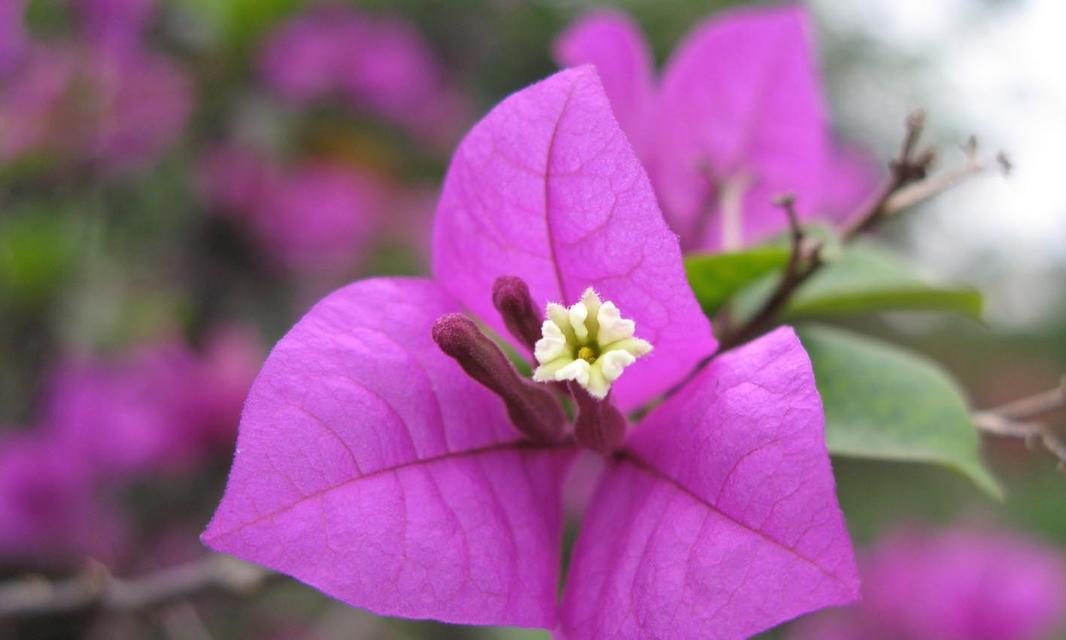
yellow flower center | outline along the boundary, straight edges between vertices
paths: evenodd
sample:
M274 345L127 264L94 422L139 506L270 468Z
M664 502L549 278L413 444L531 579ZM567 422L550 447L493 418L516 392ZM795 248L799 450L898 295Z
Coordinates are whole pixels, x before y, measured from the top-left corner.
M611 301L602 301L593 289L589 288L583 294L581 300L568 308L554 303L547 305L546 318L542 325L542 336L535 344L535 356L539 365L532 376L537 382L562 381L573 381L581 385L595 398L602 399L609 393L611 385L622 373L624 368L652 350L651 344L634 336L635 322L622 317L617 307Z

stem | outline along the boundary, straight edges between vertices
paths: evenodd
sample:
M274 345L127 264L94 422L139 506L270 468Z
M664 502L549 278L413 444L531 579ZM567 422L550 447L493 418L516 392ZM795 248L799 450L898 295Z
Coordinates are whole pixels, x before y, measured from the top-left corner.
M967 179L984 171L985 166L978 156L976 141L972 138L964 149L966 156L966 161L964 165L955 169L941 173L901 189L892 194L883 204L883 215L889 216L919 204L962 183Z
M744 197L752 182L749 174L741 173L730 178L721 184L719 196L718 209L721 217L722 249L727 252L739 250L743 244L743 203Z
M926 175L935 157L931 150L918 151L918 145L925 121L925 113L918 109L907 118L905 135L897 158L890 163L891 173L878 190L848 219L852 221L840 230L841 243L853 241L858 236L875 228L887 218L945 191L984 170L984 163L979 161L976 140L971 139L964 148L967 160L960 168L930 177ZM726 349L753 339L775 323L779 315L798 288L824 265L820 257L820 247L809 248L795 242L795 223L789 218L793 232L793 256L776 290L750 319L723 336L721 348ZM1010 165L1004 158L1000 162L1005 171ZM797 264L806 264L806 268L796 268Z
M1031 419L1046 413L1066 408L1066 375L1057 387L988 410L975 412L973 416L974 424L981 433L994 436L1018 438L1022 439L1031 447L1039 444L1058 459L1059 470L1066 471L1066 443L1054 433L1050 425Z
M977 161L977 143L972 137L964 149L967 155L967 164L960 169L929 178L925 177L936 156L930 149L918 152L918 145L925 122L925 111L918 109L907 116L904 136L898 156L890 164L890 175L863 205L847 219L852 221L838 231L842 243L850 242L860 235L875 228L886 218L940 193L960 183L966 178L982 171L984 164ZM720 352L755 338L776 322L780 313L801 285L823 266L820 246L796 240L797 225L789 213L792 236L792 255L777 288L750 319L724 333L720 341ZM673 395L713 360L713 354L697 363L681 382L665 392L664 399ZM1009 173L1011 166L1009 160L1001 154L996 157L1004 173Z
M775 203L785 211L789 222L791 247L788 263L776 288L760 310L746 322L722 338L721 350L725 350L754 338L767 326L771 324L791 298L796 289L812 275L821 265L820 250L822 244L808 241L807 237L799 222L798 216L795 210L795 198L788 194L777 199Z
M721 217L721 233L722 251L733 251L739 249L743 243L743 198L753 181L752 176L745 172L738 173L727 179L720 181L714 175L709 165L701 164L700 169L708 183L711 194L707 196L695 216L688 232L681 237L682 247L685 251L695 250L701 247L709 225L716 213Z
M1040 444L1058 460L1058 468L1066 473L1066 442L1051 431L1050 427L1042 423L1015 421L1000 415L990 412L976 412L973 416L974 423L980 432L989 435L1023 439L1031 448L1036 443Z
M1055 410L1066 408L1066 376L1064 376L1058 387L996 407L987 411L1011 420L1027 420Z
M271 574L264 570L226 556L212 555L199 560L136 578L123 579L112 576L100 565L94 565L82 575L57 581L51 581L35 577L24 578L0 585L0 620L16 618L74 613L94 609L116 612L140 610L183 600L193 595L210 590L218 590L239 593L249 592L262 585Z

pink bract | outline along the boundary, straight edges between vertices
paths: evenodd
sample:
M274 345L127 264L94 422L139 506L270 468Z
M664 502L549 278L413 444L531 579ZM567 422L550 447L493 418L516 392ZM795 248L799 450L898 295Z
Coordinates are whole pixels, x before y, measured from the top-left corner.
M589 285L624 311L640 326L641 336L655 345L655 351L618 381L613 394L624 410L634 409L667 389L717 346L706 318L700 310L686 280L676 237L664 223L647 177L612 115L605 94L596 74L586 68L554 76L552 81L538 83L502 102L466 136L453 158L438 205L433 247L433 274L444 288L502 335L508 335L487 293L498 276L515 275L527 282L535 302L542 305L549 301L572 304Z
M272 36L262 51L260 65L265 82L285 98L299 104L330 96L343 98L355 108L393 121L417 135L436 140L446 139L455 129L464 109L461 99L447 84L444 71L431 48L413 26L397 18L370 15L351 9L333 6L312 10L285 23Z
M916 530L897 532L875 546L863 563L864 599L862 605L813 617L800 626L791 637L806 640L819 640L830 637L836 640L923 640L930 637L945 640L1045 640L1066 629L1066 558L1060 550L1013 532L959 528L938 532Z
M117 33L93 34L91 24L81 25L86 32L77 43L28 43L9 67L0 92L0 161L11 161L35 154L90 161L113 173L144 166L164 153L180 135L192 108L193 85L184 70L171 59L146 50L137 44L138 30L123 37L119 46Z
M596 12L576 22L556 41L555 54L562 65L593 63L600 69L615 111L649 170L668 222L681 236L685 249L737 249L776 234L787 226L783 212L772 204L773 197L784 192L794 193L801 218L835 220L849 213L838 208L853 205L852 191L869 192L873 185L869 169L840 171L826 121L827 115L813 50L810 19L799 5L736 10L699 24L674 51L655 87L646 46L637 27L625 16L612 12Z
M559 73L504 100L467 135L452 160L438 208L433 247L434 280L383 278L355 282L320 301L276 346L248 395L226 495L202 538L209 547L285 572L340 600L378 613L459 623L542 627L568 638L741 638L818 607L852 601L858 589L851 548L837 502L823 435L823 417L809 362L793 332L787 328L720 357L633 428L623 449L610 459L576 547L561 605L558 601L563 480L575 452L570 443L538 444L525 439L510 423L501 400L471 378L435 345L430 330L442 315L466 309L505 335L490 298L496 276L516 275L529 284L535 304L572 301L590 285L621 308L656 351L623 375L611 397L628 411L660 396L716 348L709 326L685 281L677 239L662 220L647 176L613 116L597 74L588 66Z
M25 9L25 0L7 0L0 5L0 79L6 73L15 67L24 52L28 40L23 21L23 16Z
M269 255L280 265L291 270L306 272L334 272L348 269L361 261L364 251L377 234L387 211L394 206L391 190L374 175L342 165L325 162L314 162L288 169L270 159L242 149L224 148L209 155L202 163L201 180L206 196L220 212L237 220L253 232Z
M91 471L90 477L120 480L153 472L184 470L194 465L213 449L232 442L242 400L249 387L260 357L254 341L246 334L231 330L214 335L205 354L198 354L176 339L142 345L120 358L71 360L62 364L52 379L43 419L51 439Z
M113 554L123 533L120 521L95 502L91 471L61 443L38 432L8 436L0 442L0 560L16 562L28 558L74 558L87 555L105 558Z

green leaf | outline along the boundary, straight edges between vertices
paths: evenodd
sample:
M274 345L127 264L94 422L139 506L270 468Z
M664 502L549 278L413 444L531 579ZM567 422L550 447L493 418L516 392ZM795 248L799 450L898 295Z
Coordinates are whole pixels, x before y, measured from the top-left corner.
M789 248L781 246L763 246L739 252L729 253L689 255L685 259L685 269L690 284L702 308L707 315L713 315L728 301L741 290L767 275L781 270L789 259Z
M265 33L278 24L281 20L297 11L301 5L301 0L169 0L172 5L189 9L197 19L204 22L204 28L215 35L222 37L226 48L231 50L244 51L252 49Z
M73 271L78 255L77 224L67 216L57 214L43 207L32 207L16 212L10 212L0 223L0 297L11 300L20 305L35 305L51 297Z
M944 285L933 283L896 253L872 244L867 243L854 245L845 249L836 261L825 266L798 290L785 311L785 316L790 318L901 310L934 310L955 312L980 319L982 308L982 297L979 291L968 286Z
M862 243L832 250L826 263L805 283L797 289L781 315L789 320L890 311L915 310L957 312L977 319L981 317L983 302L980 292L970 286L944 285L933 282L896 253L872 243ZM774 291L779 275L775 273L761 278L736 294L731 303L736 322L742 322L750 318Z
M969 407L960 388L941 367L923 356L883 342L836 329L815 325L799 329L800 337L810 356L826 413L826 437L830 452L836 455L941 464L962 473L987 493L997 498L1002 498L1002 488L980 460L978 434L971 420Z

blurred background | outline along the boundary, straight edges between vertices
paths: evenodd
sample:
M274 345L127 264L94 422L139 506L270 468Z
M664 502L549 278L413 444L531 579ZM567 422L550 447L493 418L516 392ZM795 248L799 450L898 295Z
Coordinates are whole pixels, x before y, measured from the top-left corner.
M270 347L323 293L367 274L425 274L436 192L452 148L466 129L498 99L556 70L550 47L561 31L592 5L511 0L319 2L294 0L0 0L0 581L24 575L72 576L99 564L120 577L145 574L205 556L197 538L222 493L244 395ZM850 321L928 354L956 375L980 408L1053 387L1066 369L1066 197L1061 178L1066 137L1066 80L1058 62L1066 58L1066 4L1053 0L814 0L810 4L835 130L880 163L893 156L906 112L919 105L929 110L928 132L948 163L971 133L988 149L1008 151L1014 167L1009 178L984 175L889 224L881 234L931 274L973 284L987 294L985 323L947 315L887 315ZM875 562L886 554L936 555L937 544L975 549L966 566L1018 545L1061 558L1066 540L1066 480L1049 457L1013 441L986 442L986 457L1007 488L1006 502L994 502L961 477L935 467L839 459L833 462L850 531ZM199 594L155 610L125 614L81 613L0 624L0 638L546 638L541 632L465 628L387 619L344 607L289 579L277 579L247 594ZM690 27L730 3L668 0L617 4L642 25L660 65ZM1016 541L956 544L954 537L989 531ZM775 638L806 632L800 627L772 632Z

